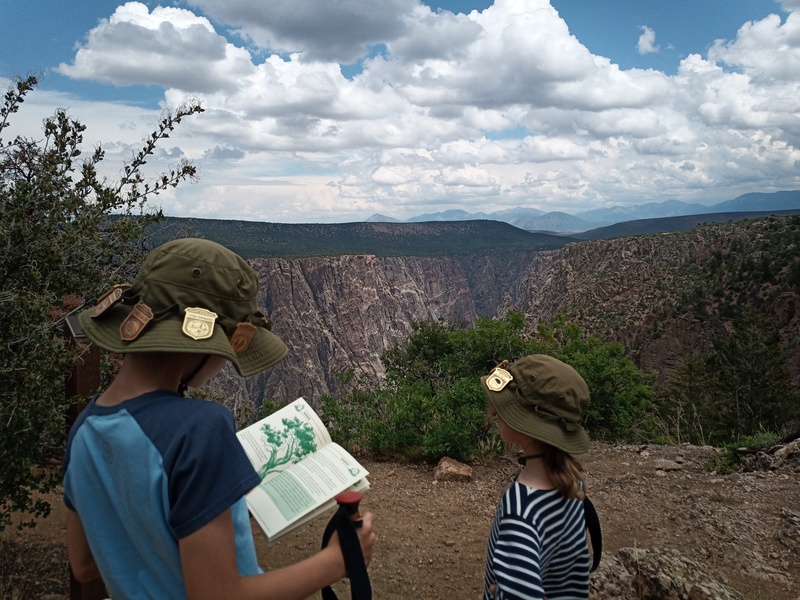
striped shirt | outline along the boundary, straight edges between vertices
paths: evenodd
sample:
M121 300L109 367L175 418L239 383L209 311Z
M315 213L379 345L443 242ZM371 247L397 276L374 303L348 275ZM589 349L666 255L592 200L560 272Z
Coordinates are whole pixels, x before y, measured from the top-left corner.
M556 490L536 490L514 481L503 496L497 511L488 542L484 600L529 600L533 599L562 600L584 600L588 598L590 564L583 503L580 499L566 499ZM497 586L494 596L488 591L493 584Z

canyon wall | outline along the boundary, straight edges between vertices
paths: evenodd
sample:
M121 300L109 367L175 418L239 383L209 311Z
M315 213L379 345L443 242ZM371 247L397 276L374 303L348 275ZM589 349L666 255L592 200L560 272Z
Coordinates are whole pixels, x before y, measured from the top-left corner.
M384 351L406 340L415 321L442 319L449 322L471 324L477 316L494 316L500 306L509 302L507 296L515 295L519 280L533 258L533 252L498 256L460 257L380 257L365 255L292 259L255 259L251 261L258 274L261 285L261 302L274 321L273 331L281 337L290 349L289 355L271 370L247 383L249 397L292 399L301 395L314 404L323 393L336 389L336 374L349 368L372 375L383 375L380 356Z
M532 327L551 320L557 312L565 312L586 330L604 340L622 341L640 367L668 376L688 352L700 352L729 332L729 324L721 318L695 318L689 313L670 313L667 306L687 283L680 278L680 266L708 260L726 233L718 227L708 227L685 234L670 234L575 243L558 250L465 257L382 257L363 255L289 259L263 258L251 260L261 283L261 302L274 321L273 330L285 341L291 352L281 363L261 375L242 381L227 371L220 385L246 403L275 399L286 402L302 395L314 405L322 394L337 390L336 374L349 368L372 375L382 375L380 354L407 339L414 321L442 319L451 322L470 324L479 316L492 317L512 309L524 313ZM767 310L792 354L788 365L796 383L800 383L800 366L797 359L800 336L800 316L797 293L781 294Z

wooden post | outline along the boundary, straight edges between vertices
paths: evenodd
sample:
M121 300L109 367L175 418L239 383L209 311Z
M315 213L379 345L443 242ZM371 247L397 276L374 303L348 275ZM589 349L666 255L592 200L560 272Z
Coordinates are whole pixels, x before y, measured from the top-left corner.
M72 371L68 375L65 382L65 394L67 398L77 397L81 399L67 408L66 419L66 429L67 433L100 385L100 349L89 341L83 332L76 315L70 315L67 319L64 333L68 344L80 350L80 357ZM75 579L72 569L68 566L70 582L70 600L102 600L108 597L104 583L101 578L84 584Z
M65 335L69 346L76 347L80 352L80 357L76 365L66 378L65 387L65 393L67 398L78 396L81 400L67 408L66 427L68 432L77 417L87 404L92 395L97 391L100 385L100 349L89 341L83 332L76 315L70 315L66 320Z

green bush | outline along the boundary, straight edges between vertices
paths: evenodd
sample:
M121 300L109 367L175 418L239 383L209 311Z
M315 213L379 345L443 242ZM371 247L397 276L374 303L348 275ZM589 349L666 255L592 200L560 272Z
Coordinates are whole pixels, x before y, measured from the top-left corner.
M85 158L82 154L84 126L60 110L44 122L43 140L30 140L19 136L8 142L0 138L0 390L0 532L9 524L12 513L27 512L34 517L48 514L50 506L39 498L61 480L59 462L64 450L65 408L73 399L65 398L64 378L78 358L75 349L64 344L63 333L65 317L114 283L126 282L147 249L142 232L161 217L160 211L146 212L147 198L196 175L194 166L184 160L176 169L149 181L139 171L156 146L183 117L202 110L196 104L163 116L155 132L145 141L143 149L125 166L120 181L108 181L97 174L105 153L97 147ZM31 76L10 86L0 107L0 135L38 81ZM33 525L33 518L20 524Z
M728 338L717 342L709 354L686 357L666 386L659 401L659 409L668 422L668 430L679 441L703 444L722 445L729 443L739 444L741 439L757 435L764 431L773 431L785 434L796 429L800 423L800 395L793 387L785 366L784 357L779 338L769 325L750 312L734 320L735 330Z
M577 325L565 322L564 316L558 316L553 323L540 325L537 338L543 345L543 351L573 366L587 382L591 396L586 425L592 437L605 440L645 441L650 439L656 429L653 424L653 386L655 382L655 374L642 372L627 356L622 344L614 342L605 343L592 336L584 336Z
M337 440L354 450L364 450L380 455L435 461L444 456L469 460L503 450L495 431L489 428L486 416L487 403L479 378L505 359L512 361L532 353L548 353L573 365L586 378L592 398L586 422L591 436L600 439L644 440L650 430L653 376L640 372L625 355L622 345L601 343L597 338L583 336L580 328L559 316L553 323L541 325L536 335L524 335L527 326L521 313L511 312L502 319L478 319L472 327L460 327L440 321L415 323L407 344L389 350L382 357L386 372L384 381L356 380L349 373L349 389L338 397L328 396L322 402L323 417Z
M434 396L431 400L430 423L422 444L422 456L428 460L434 460L446 456L468 460L477 456L485 430L486 414L486 398L480 385L476 385L474 378L462 378Z

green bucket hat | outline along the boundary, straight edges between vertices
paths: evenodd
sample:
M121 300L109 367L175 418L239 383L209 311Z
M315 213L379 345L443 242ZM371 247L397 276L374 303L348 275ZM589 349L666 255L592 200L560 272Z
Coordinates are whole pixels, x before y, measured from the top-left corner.
M219 244L205 239L178 239L154 248L146 258L132 285L116 286L99 298L95 307L82 311L78 317L83 331L90 340L105 350L116 353L179 352L220 355L230 360L242 376L253 375L270 367L282 359L289 350L271 330L271 321L259 310L257 302L258 282L255 271L241 257Z
M507 366L501 365L485 376L481 377L481 382L488 399L504 422L512 429L572 454L578 454L588 452L590 445L588 436L581 424L588 408L590 396L587 384L574 368L559 360L548 355L534 354L522 358Z

